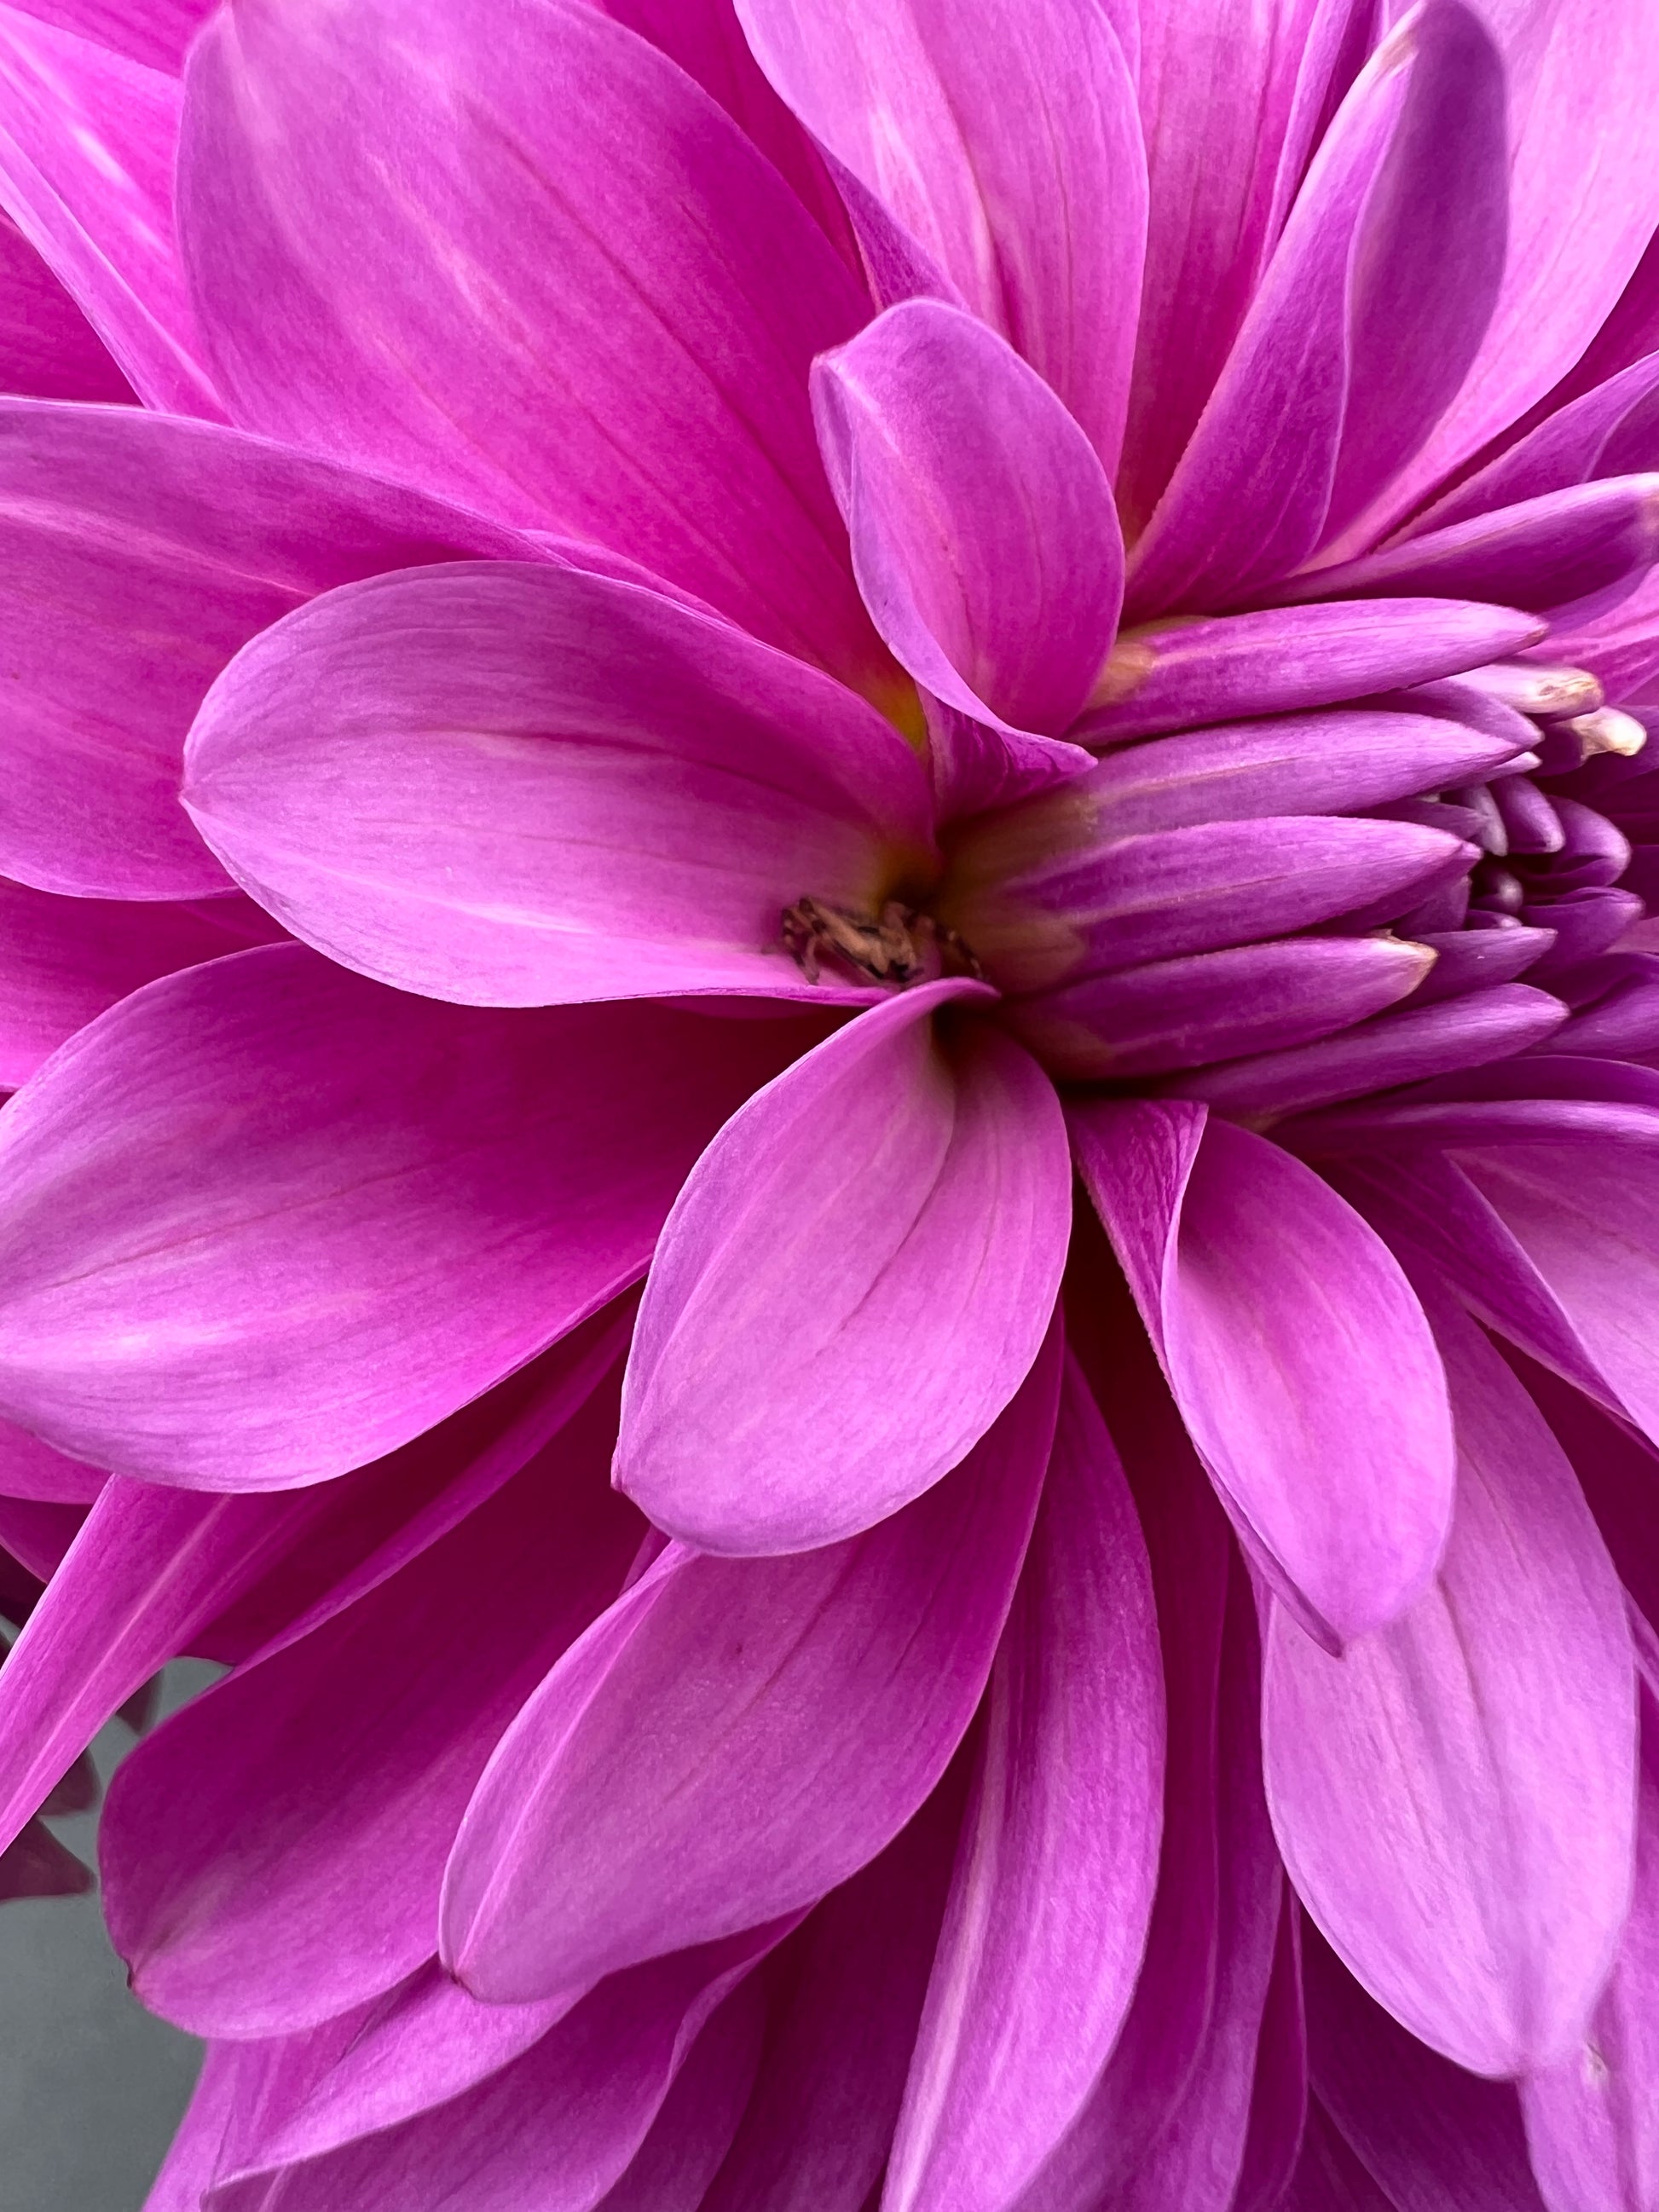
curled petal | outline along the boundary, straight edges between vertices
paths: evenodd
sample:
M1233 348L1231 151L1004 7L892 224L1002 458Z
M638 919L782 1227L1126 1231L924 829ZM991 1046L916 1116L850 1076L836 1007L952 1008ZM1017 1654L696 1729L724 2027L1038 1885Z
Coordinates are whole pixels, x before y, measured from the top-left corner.
M951 1027L934 1012L986 997L983 988L960 981L915 988L863 1014L749 1102L700 1159L658 1243L630 1357L615 1479L658 1525L709 1552L769 1554L836 1540L889 1515L958 1463L1010 1401L1041 1347L1063 1267L1071 1215L1071 1173L1063 1121L1051 1085L1022 1048L986 1024Z

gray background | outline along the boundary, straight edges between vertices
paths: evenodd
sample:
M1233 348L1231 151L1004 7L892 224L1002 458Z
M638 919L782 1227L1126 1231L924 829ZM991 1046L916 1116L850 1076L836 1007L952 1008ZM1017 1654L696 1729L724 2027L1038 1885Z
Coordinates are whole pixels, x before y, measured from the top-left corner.
M138 2212L193 2085L201 2052L198 2043L149 2015L129 1996L122 1966L108 1945L96 1893L75 1898L15 1900L0 1904L0 2212ZM187 1661L167 1670L161 1710L171 1711L222 1670ZM53 1832L85 1863L94 1865L95 1813L50 1821ZM94 1746L94 1759L104 1781L135 1739L124 1723L114 1721Z

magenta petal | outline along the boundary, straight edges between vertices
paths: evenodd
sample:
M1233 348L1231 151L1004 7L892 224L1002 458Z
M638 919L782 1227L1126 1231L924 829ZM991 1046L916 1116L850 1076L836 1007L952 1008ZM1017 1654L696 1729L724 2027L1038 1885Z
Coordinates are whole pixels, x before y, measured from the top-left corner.
M1611 1965L1631 1893L1636 1759L1635 1683L1622 1593L1569 1464L1525 1393L1472 1322L1437 1297L1434 1320L1447 1360L1459 1441L1458 1507L1437 1583L1404 1619L1328 1658L1280 1611L1271 1628L1263 1706L1268 1795L1285 1863L1309 1911L1354 1974L1413 2034L1474 2072L1504 2075L1558 2062L1579 2041Z
M1552 2212L1642 2212L1659 2194L1659 1737L1651 1696L1644 1696L1634 1897L1613 1973L1593 2015L1586 2040L1558 2066L1533 2075L1520 2087L1530 2160Z
M1583 355L1587 337L1614 307L1659 224L1659 59L1649 0L1499 0L1484 11L1502 50L1509 100L1510 171L1507 252L1496 306L1463 386L1370 524L1373 538L1386 519L1409 512L1432 487L1547 392Z
M861 288L780 176L724 112L665 57L598 11L565 0L508 12L436 0L378 0L299 14L276 0L240 0L205 31L189 66L179 170L180 229L207 343L236 418L247 426L403 477L520 524L565 532L624 550L771 641L856 678L883 661L852 586L842 537L813 443L805 382L811 356L848 337L869 312Z
M1116 465L1127 403L1134 319L1124 307L1139 294L1146 222L1146 164L1132 83L1106 11L1081 0L986 0L970 16L941 0L739 0L738 11L757 59L785 100L836 161L888 210L968 307L1024 355L1087 433L1109 471Z
M841 1539L892 1512L956 1466L1009 1402L1041 1346L1064 1265L1071 1215L1071 1173L1064 1124L1050 1082L1022 1048L988 1026L933 1020L935 1009L984 996L982 988L960 981L919 987L861 1015L752 1099L702 1155L670 1216L652 1264L628 1370L615 1479L658 1525L706 1550L732 1554L788 1552Z
M751 2069L762 2026L763 1991L751 1972L756 1960L785 1930L775 1928L658 1960L605 1981L514 2061L428 2112L272 2172L245 2164L246 2180L222 2181L212 2199L215 2212L261 2212L273 2202L285 2212L343 2212L343 2208L374 2205L376 2212L429 2212L444 2202L483 2212L591 2212L624 2174L693 2050L696 2037L725 1999L733 2006L722 2033L734 2029Z
M889 2212L947 2207L953 2212L1001 2212L1040 2166L1077 2115L1115 2043L1140 1970L1152 1907L1163 1820L1164 1706L1158 1630L1145 1544L1117 1454L1075 1363L1067 1368L1052 1459L1030 1553L989 1686L973 1790L885 2185Z
M432 1949L441 1872L463 1811L499 1735L560 1655L617 1593L639 1542L640 1522L605 1480L615 1398L602 1391L535 1461L449 1534L327 1622L236 1673L161 1728L125 1761L104 1814L100 1845L110 1933L147 2005L199 2035L270 2036L311 2026L386 1988L416 1968Z
M280 1488L335 1475L407 1440L523 1363L641 1273L680 1180L722 1117L806 1039L792 1024L720 1023L643 1006L495 1014L404 998L330 967L305 948L279 945L235 956L153 984L92 1024L14 1099L0 1125L0 1186L5 1195L0 1408L75 1456L164 1481L230 1489Z
M745 1983L720 2008L693 2045L634 2160L596 2208L596 2212L698 2212L732 2142L754 2087L769 2025L763 1990Z
M1016 1584L1053 1436L1060 1367L1057 1330L1024 1388L960 1470L902 1511L845 1544L769 1561L724 1562L674 1545L562 1661L504 1737L466 1814L450 1865L442 1907L442 1956L468 1987L494 2002L540 1996L672 1948L794 1911L857 1870L892 1838L937 1783L977 1705Z
M1452 1440L1441 1366L1428 1326L1397 1263L1374 1232L1314 1173L1264 1139L1176 1103L1088 1105L1072 1115L1082 1171L1116 1248L1194 1442L1246 1543L1266 1556L1337 1638L1361 1634L1396 1616L1422 1592L1439 1556L1451 1514Z
M900 2106L951 1869L961 1805L955 1767L927 1804L879 1856L820 1903L784 1952L763 2065L749 2110L702 2212L863 2212L888 2154Z
M1050 390L995 333L956 307L917 299L896 307L813 368L813 402L830 477L851 533L854 574L879 631L903 666L939 699L970 715L1058 737L1082 709L1110 647L1121 598L1122 546L1109 482L1085 436Z
M1432 0L1397 25L1355 82L1317 153L1216 386L1130 561L1128 602L1133 619L1197 601L1209 607L1248 596L1301 565L1329 531L1390 476L1450 398L1479 342L1503 262L1502 82L1497 54L1478 17L1455 0Z
M525 538L441 501L216 426L139 411L0 400L0 614L8 640L7 710L0 732L0 869L45 890L161 901L226 891L228 881L178 804L183 747L191 721L214 676L249 638L318 592L378 572L472 556L534 556Z
M223 412L204 367L173 240L171 191L180 97L177 78L10 6L0 9L0 204L74 298L133 387L148 405L175 413L219 417Z
M191 818L231 872L293 930L335 958L401 988L469 1004L523 1005L717 990L824 999L782 951L781 915L805 895L858 912L878 913L904 863L927 864L931 798L924 764L874 708L827 676L667 597L574 568L494 562L392 575L320 599L253 642L210 691L189 739L184 798Z
M155 69L178 70L192 35L212 10L216 0L18 0L25 13L65 28Z
M51 399L130 404L136 396L82 313L40 257L9 220L0 216L0 389Z

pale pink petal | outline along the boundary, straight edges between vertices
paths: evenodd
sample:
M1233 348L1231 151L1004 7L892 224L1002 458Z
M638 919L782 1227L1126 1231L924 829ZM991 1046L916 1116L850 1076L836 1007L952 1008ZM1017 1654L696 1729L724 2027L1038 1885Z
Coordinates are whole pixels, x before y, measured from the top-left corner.
M915 988L861 1015L752 1099L702 1157L675 1206L655 1254L630 1357L615 1478L656 1524L704 1549L726 1553L781 1553L839 1540L892 1512L956 1466L1010 1401L1042 1346L1063 1267L1071 1214L1071 1171L1061 1112L1048 1079L1018 1045L970 1017L984 988L960 981Z

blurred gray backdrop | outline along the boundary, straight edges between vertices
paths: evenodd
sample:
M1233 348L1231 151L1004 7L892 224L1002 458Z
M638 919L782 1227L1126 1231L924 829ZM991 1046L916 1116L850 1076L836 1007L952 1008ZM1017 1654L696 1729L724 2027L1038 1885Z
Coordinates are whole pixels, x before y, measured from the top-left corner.
M195 2081L200 2045L146 2014L126 1990L124 1969L108 1945L96 1893L75 1898L16 1900L0 1904L0 2212L138 2212ZM167 1670L161 1710L170 1711L222 1671L202 1662L181 1662ZM95 1813L50 1821L52 1830L83 1862L94 1866ZM125 1724L116 1720L96 1740L93 1757L103 1782L135 1740Z

